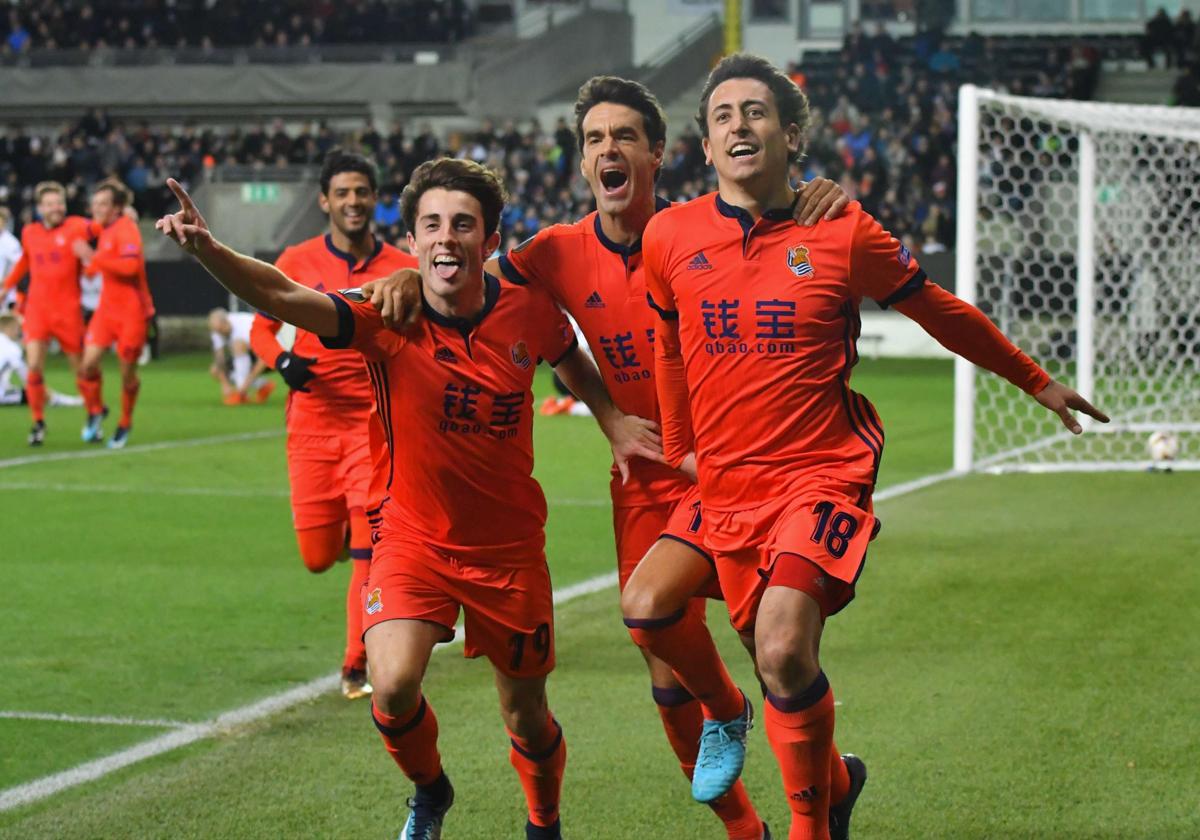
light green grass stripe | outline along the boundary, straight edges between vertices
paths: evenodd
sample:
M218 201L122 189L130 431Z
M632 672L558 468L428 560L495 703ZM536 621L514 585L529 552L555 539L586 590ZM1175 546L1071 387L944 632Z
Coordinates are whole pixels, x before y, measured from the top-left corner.
M87 459L149 452L170 449L188 448L277 437L284 435L284 429L272 429L199 438L186 439L133 445L114 450L103 446L93 449L31 455L0 460L0 469L43 463L70 460Z

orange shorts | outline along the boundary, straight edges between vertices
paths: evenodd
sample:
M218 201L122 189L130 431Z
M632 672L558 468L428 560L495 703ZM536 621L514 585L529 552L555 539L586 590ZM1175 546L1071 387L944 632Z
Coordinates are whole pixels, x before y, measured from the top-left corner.
M761 596L769 585L779 585L804 591L819 602L823 618L841 610L854 597L854 585L862 570L869 542L879 530L879 522L872 512L870 488L829 478L816 478L802 489L757 507L737 511L705 512L708 544L713 553L721 588L727 601L731 622L740 633L753 630Z
M662 504L631 507L614 507L613 513L618 565L619 586L622 591L640 561L660 538L670 539L690 547L712 565L713 560L705 544L704 523L700 509L699 488L695 485L678 501ZM720 598L719 589L714 583L711 592L699 593L705 597Z
M117 310L107 310L102 307L96 311L88 325L85 340L85 344L106 348L116 344L116 351L119 358L126 363L133 363L138 360L147 337L147 321L141 311L129 312Z
M367 581L362 590L363 632L384 621L402 619L427 621L446 627L445 642L450 640L461 609L465 616L465 657L486 656L497 670L516 679L544 676L555 666L552 589L548 568L543 555L523 566L487 566L463 562L419 540L389 533L376 543Z
M347 520L349 509L357 507L365 509L371 480L372 460L366 427L351 433L319 435L289 432L287 439L287 458L294 526L298 531Z
M52 338L56 339L65 353L78 354L82 350L85 328L81 309L78 304L64 306L58 310L39 305L27 307L24 317L22 328L25 340L45 342Z

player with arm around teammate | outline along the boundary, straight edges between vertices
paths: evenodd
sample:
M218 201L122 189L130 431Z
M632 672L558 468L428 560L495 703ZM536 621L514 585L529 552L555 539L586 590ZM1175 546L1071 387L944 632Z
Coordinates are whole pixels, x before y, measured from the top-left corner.
M459 609L465 610L466 656L487 656L493 665L503 718L512 739L510 759L524 787L528 809L527 838L560 838L558 800L566 752L561 728L549 711L544 682L554 663L552 598L544 551L545 498L532 475L532 374L539 358L556 365L570 385L572 367L588 363L553 300L543 291L484 274L483 262L496 245L504 191L495 175L469 161L439 160L418 166L402 200L410 241L419 258L425 309L421 324L404 335L388 328L358 290L326 295L293 282L272 266L235 253L216 241L187 195L171 180L184 209L159 221L158 228L193 253L218 280L252 306L321 336L328 345L356 348L366 359L387 450L381 464L386 473L378 539L363 602L366 646L373 670L375 722L391 755L417 787L401 838L436 838L454 795L437 749L437 721L420 687L433 646L451 638Z
M655 97L640 83L612 76L597 76L581 86L574 110L581 171L596 200L597 210L575 223L551 226L499 258L495 267L513 282L545 287L582 328L616 407L630 417L659 418L653 377L654 313L647 307L641 236L650 219L671 204L655 196L654 185L661 165L666 135L665 117ZM625 469L615 463L610 482L619 577L625 622L635 642L654 627L660 637L691 649L717 681L734 688L704 622L704 596L716 593L714 570L706 548L698 494L691 478L653 458L638 458ZM744 736L748 720L719 729L704 722L736 717L748 708L739 695L717 692L695 695L683 688L663 659L644 650L654 700L670 744L686 777L693 780L701 738L722 743ZM692 789L717 814L730 840L756 840L769 834L735 775L717 794L709 795L710 785ZM808 184L794 214L797 222L808 223L826 213L836 215L845 203L843 194L830 182ZM398 284L384 280L370 288L387 318L405 319L392 300Z
M1082 431L1069 410L1075 407L1104 422L1107 418L1012 345L982 313L929 282L916 260L855 202L843 216L800 231L788 223L795 194L788 182L788 163L802 153L808 101L789 79L762 58L738 54L724 59L707 78L698 115L705 152L718 173L719 191L658 215L647 228L644 245L648 287L660 320L656 352L657 385L663 413L664 452L670 464L681 464L694 450L708 538L732 622L752 652L767 694L763 715L767 737L779 764L792 816L789 838L847 837L850 812L866 775L861 760L840 760L834 742L834 696L817 657L824 621L851 601L870 541L880 529L871 504L883 443L883 425L869 400L849 388L859 326L858 303L867 295L915 320L945 347L1008 379L1059 416L1072 432ZM713 680L685 653L665 656L685 686L703 691Z

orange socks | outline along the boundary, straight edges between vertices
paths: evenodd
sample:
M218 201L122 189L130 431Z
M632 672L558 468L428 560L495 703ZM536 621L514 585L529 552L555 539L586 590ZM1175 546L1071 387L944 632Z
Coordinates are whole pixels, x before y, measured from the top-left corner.
M684 688L666 688L652 687L652 693L669 742L679 761L684 775L690 780L693 775L703 721L703 715L699 703ZM708 804L723 823L730 840L761 840L763 824L739 779L726 795Z
M508 731L511 741L510 762L516 771L525 794L529 813L529 820L534 826L547 827L554 825L559 820L559 805L561 788L566 759L566 749L561 727L552 715L548 715L543 732L535 741L525 741Z
M77 376L76 384L80 394L83 398L86 411L89 415L101 413L103 409L102 388L102 377L98 372L91 377Z
M624 621L635 643L669 665L681 683L702 705L705 717L714 720L730 720L743 714L745 699L732 680L717 651L699 610L690 606L664 618L652 619L625 618Z
M380 733L386 749L407 777L418 785L431 785L442 776L442 765L437 747L438 729L437 720L433 710L422 695L417 705L411 712L398 716L387 715L372 703L372 712L375 724Z
M44 422L44 410L46 399L46 389L42 372L30 371L26 383L26 394L34 423Z
M777 758L792 815L788 840L829 840L828 812L831 801L831 771L834 757L841 763L833 742L834 720L834 698L827 679L822 671L810 686L798 695L781 697L768 693L763 713L767 738ZM844 781L839 778L843 797L849 786L848 775Z
M118 426L127 428L131 427L132 415L137 399L140 388L140 380L136 380L131 384L124 384L122 390L122 410Z
M353 508L349 510L350 530L350 553L352 568L346 596L347 622L347 642L343 667L347 669L363 669L366 665L366 652L362 637L362 587L366 584L372 554L370 528L363 508Z

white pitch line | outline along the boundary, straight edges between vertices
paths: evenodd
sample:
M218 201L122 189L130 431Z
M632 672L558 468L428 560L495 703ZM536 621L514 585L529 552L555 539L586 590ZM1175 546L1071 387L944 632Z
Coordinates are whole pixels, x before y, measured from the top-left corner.
M0 711L0 719L33 720L68 723L170 728L183 728L193 724L188 722L168 719L138 719L126 717L102 716L82 716L66 714L43 712L17 711Z
M231 728L252 723L335 690L339 686L340 675L336 673L322 677L251 704L229 711L208 722L185 726L124 750L77 766L68 770L0 791L0 812L38 801L70 788L102 777L128 766L216 735ZM561 605L575 599L616 585L617 575L611 572L557 590L554 595L554 605ZM949 471L897 485L875 495L877 501L891 499L957 477L959 473ZM456 633L456 642L462 634Z
M159 496L163 495L180 496L245 498L288 498L290 494L287 489L266 489L260 490L241 488L199 487L178 487L147 485L119 485L24 481L0 481L0 491L32 491L95 494L148 495ZM607 507L611 502L607 499L561 498L548 500L549 507Z
M203 497L286 498L290 495L287 490L260 490L228 488L142 486L103 485L91 484L75 484L56 482L0 482L0 491L31 491L84 493L90 495L99 494L199 496Z
M103 445L93 449L75 450L67 452L44 453L0 460L0 469L32 464L113 456L158 451L167 449L188 448L218 444L263 439L284 435L284 429L272 429L258 431L189 439L175 440L133 445L112 451Z

